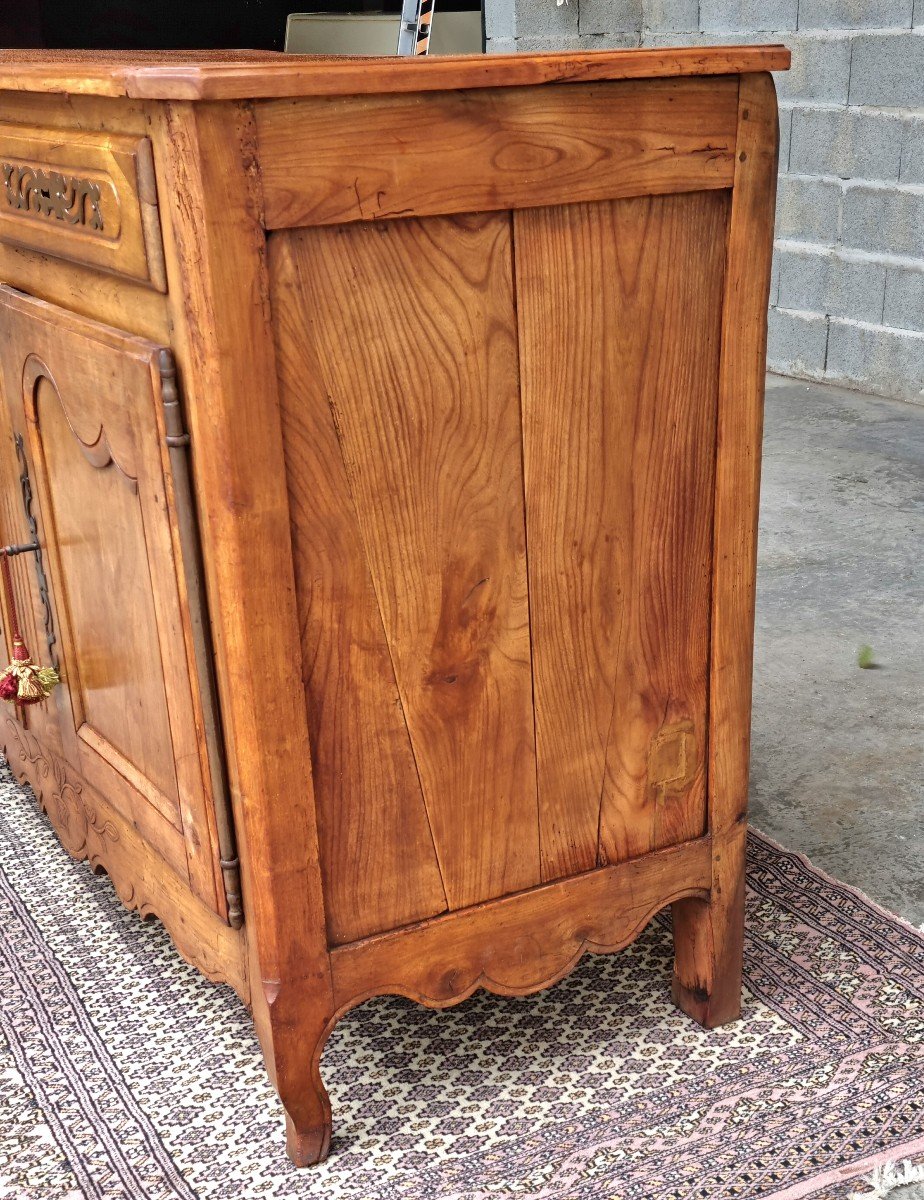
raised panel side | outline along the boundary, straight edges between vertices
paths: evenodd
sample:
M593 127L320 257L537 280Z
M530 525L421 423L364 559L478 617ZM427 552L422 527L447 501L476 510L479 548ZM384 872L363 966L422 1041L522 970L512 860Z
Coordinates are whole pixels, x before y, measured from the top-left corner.
M719 342L728 206L727 193L703 192L524 211L515 215L518 313L520 328L525 483L535 688L543 877L551 879L697 837L705 830L705 774L712 516Z
M452 909L531 886L539 881L534 748L524 536L516 341L509 215L505 214L390 222L285 234L297 259L304 305L297 334L311 360L300 382L302 405L311 405L328 428L321 441L356 531L353 552L365 561L350 603L370 606L374 600L408 731L446 897ZM318 488L318 472L290 485L293 506L317 504L307 489ZM358 812L374 802L357 787L349 799ZM308 680L309 693L323 680Z

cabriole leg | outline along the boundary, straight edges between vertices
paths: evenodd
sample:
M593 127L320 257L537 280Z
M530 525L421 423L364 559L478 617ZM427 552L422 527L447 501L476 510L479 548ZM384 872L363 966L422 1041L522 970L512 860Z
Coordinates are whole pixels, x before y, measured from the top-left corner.
M321 1162L328 1156L332 1126L330 1101L320 1073L321 1054L330 1030L330 1021L326 1014L313 1014L307 1019L300 1013L300 1019L284 1028L274 1028L274 1081L286 1112L286 1146L289 1157L295 1166L304 1167Z
M302 984L290 988L255 993L254 1016L268 1072L282 1102L286 1118L286 1144L288 1155L295 1166L306 1167L323 1161L329 1153L331 1134L331 1105L320 1071L321 1054L333 1024L330 1008L316 997L306 996L306 986Z
M331 1124L330 1109L325 1090L322 1085L323 1100L326 1104L326 1121L319 1112L317 1119L319 1124L298 1127L289 1112L286 1113L286 1145L288 1156L295 1166L304 1167L316 1164L325 1160L328 1156L331 1136Z

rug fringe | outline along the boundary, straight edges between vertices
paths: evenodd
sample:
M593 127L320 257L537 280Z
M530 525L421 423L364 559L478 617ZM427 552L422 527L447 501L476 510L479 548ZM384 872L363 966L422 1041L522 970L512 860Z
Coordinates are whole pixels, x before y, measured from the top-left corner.
M915 1166L908 1159L900 1163L889 1162L875 1169L866 1182L874 1189L870 1192L852 1193L849 1200L879 1200L886 1197L896 1188L924 1181L924 1165Z

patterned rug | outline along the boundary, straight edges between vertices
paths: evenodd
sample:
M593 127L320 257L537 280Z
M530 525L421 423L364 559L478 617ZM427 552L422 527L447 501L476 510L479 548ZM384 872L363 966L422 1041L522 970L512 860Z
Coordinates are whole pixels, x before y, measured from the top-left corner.
M369 1002L340 1021L322 1061L335 1111L335 1138L328 1163L299 1173L284 1158L281 1110L267 1081L248 1017L230 990L212 985L181 961L158 922L143 923L120 907L108 881L67 858L30 796L2 772L0 783L0 1198L15 1200L307 1197L340 1200L790 1200L807 1196L846 1200L879 1163L924 1156L924 937L755 833L752 837L744 1021L712 1033L701 1031L668 1003L672 950L667 922L662 916L622 955L585 959L571 977L539 997L507 999L478 994L456 1009L436 1013L392 997Z

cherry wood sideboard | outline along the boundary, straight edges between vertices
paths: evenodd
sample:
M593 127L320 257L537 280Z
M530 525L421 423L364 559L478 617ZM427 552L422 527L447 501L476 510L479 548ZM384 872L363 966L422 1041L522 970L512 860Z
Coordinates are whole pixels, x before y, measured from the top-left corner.
M624 948L662 906L674 908L675 1003L706 1027L739 1015L757 502L777 137L773 71L789 66L785 48L768 46L407 60L312 59L232 52L210 56L18 52L0 57L0 539L40 547L10 559L17 608L32 655L64 680L46 702L2 713L2 745L15 774L30 783L69 852L108 872L125 904L162 919L181 953L248 1003L287 1116L289 1155L303 1165L327 1155L332 1113L319 1071L322 1046L338 1016L367 997L396 991L432 1007L456 1004L477 988L518 995L550 986L584 955Z

